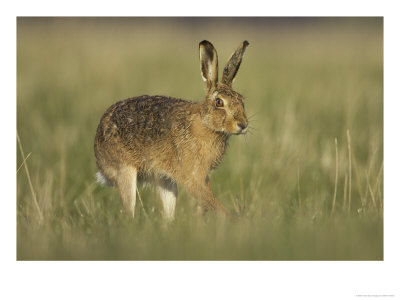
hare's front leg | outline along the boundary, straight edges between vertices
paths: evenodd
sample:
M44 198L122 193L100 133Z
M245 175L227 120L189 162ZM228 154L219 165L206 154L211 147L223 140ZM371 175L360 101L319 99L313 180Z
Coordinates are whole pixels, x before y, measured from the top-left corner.
M120 197L122 201L125 211L129 213L134 217L135 211L136 197L137 175L137 168L125 166L120 169L118 173L117 181L117 185L119 190Z
M174 218L176 202L177 194L177 185L176 183L169 179L160 179L157 183L157 190L160 196L164 210L164 217L168 220L173 220Z
M221 213L230 218L231 218L231 215L221 203L216 200L212 191L211 184L208 175L205 180L200 181L194 180L186 183L185 186L188 192L199 201L200 210L204 213L210 210L214 210L218 213Z

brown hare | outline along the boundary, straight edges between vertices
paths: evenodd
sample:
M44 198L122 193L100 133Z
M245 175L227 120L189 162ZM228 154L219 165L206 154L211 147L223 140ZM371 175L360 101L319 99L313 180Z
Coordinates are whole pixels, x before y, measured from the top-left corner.
M221 161L231 135L244 134L247 130L248 122L245 112L242 95L232 90L232 83L237 73L245 50L249 43L245 40L231 56L223 71L222 79L218 83L218 62L217 53L211 42L203 41L199 44L201 73L206 85L206 96L203 102L195 102L163 96L151 96L145 95L120 101L108 108L102 117L98 126L94 146L94 150L99 170L97 177L99 182L117 186L124 208L133 218L136 201L136 186L138 181L155 185L162 201L165 217L170 220L174 218L178 183L184 187L190 195L197 199L201 211L214 210L230 217L227 210L214 198L209 177L209 173L218 166Z

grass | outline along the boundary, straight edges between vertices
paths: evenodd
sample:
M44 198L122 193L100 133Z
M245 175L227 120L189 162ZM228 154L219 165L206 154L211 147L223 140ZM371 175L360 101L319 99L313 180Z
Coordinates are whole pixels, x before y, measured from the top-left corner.
M243 19L237 24L230 19L198 20L190 23L171 19L79 19L73 18L41 19L17 18L17 128L20 141L17 153L17 260L336 260L383 260L383 35L381 18L341 18L289 20L276 19L267 21ZM229 150L222 164L212 175L213 190L218 200L242 217L235 223L219 219L211 213L204 218L195 216L195 202L180 188L177 204L176 221L166 226L161 217L161 205L153 190L138 188L143 203L137 203L135 220L128 219L122 214L117 190L95 184L96 166L93 151L94 134L101 115L109 105L119 100L143 94L161 94L199 101L204 97L199 69L197 44L205 38L213 42L218 51L221 69L235 47L246 38L250 44L233 87L246 97L246 108L252 130L247 136L232 137Z

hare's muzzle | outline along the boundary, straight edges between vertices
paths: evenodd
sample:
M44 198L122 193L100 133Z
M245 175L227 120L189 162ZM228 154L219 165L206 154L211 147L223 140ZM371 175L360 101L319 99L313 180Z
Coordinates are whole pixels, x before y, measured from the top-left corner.
M247 132L248 127L248 123L247 122L245 123L238 123L237 126L237 134L243 134Z

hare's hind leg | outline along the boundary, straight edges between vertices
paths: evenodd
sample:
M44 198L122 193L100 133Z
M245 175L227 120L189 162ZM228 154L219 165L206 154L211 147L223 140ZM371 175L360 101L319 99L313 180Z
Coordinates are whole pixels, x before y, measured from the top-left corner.
M171 180L169 179L160 179L157 183L157 192L159 193L162 203L164 210L164 217L168 220L173 220L174 218L176 202L177 194L177 184Z
M137 169L133 167L127 167L127 166L120 169L118 173L117 184L122 202L125 210L127 212L133 217L135 213L136 195L137 177Z

